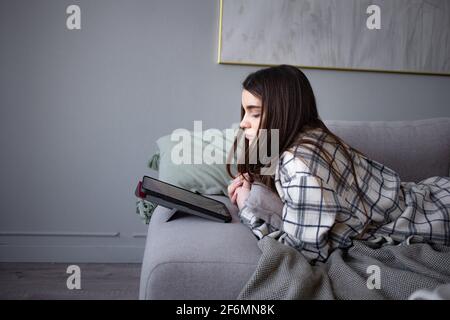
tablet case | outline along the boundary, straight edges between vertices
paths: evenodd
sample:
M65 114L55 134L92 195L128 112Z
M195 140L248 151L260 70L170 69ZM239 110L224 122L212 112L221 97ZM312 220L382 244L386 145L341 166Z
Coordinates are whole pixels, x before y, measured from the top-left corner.
M167 221L173 220L173 218L177 216L176 213L186 213L221 222L229 222L232 220L231 215L225 205L219 201L204 196L199 193L195 193L185 189L175 186L154 178L144 176L142 181L139 181L135 194L138 197L162 206L172 209L168 216ZM154 192L146 187L151 181L152 179L160 183L165 184L180 189L184 192L190 193L194 195L206 198L221 206L227 214L227 216L214 212L210 210L193 205L172 197Z

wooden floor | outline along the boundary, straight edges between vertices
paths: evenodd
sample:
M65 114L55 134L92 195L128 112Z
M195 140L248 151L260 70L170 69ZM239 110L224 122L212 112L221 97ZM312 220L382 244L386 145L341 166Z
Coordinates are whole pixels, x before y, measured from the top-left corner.
M72 264L48 263L0 263L0 299L115 299L137 299L139 290L139 281L141 264L76 264L80 267L81 273L81 290L69 290L66 283L70 274L66 273L67 267Z

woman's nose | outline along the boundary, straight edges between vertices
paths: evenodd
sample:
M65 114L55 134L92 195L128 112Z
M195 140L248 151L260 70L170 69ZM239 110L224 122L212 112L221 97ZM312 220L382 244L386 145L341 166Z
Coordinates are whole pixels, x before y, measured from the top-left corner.
M250 123L246 120L245 119L241 121L240 126L242 128L248 128L250 127Z

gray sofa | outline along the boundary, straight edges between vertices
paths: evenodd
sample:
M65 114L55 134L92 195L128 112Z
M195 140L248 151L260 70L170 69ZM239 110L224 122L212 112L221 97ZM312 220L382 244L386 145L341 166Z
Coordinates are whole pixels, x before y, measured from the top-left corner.
M235 299L256 268L260 254L256 239L248 228L239 222L237 207L230 204L228 198L223 196L212 196L226 203L233 215L232 223L220 223L180 213L175 219L165 222L170 210L163 207L156 208L149 226L141 274L140 289L140 299ZM416 121L373 122L325 121L329 128L351 145L365 153L370 157L390 167L399 173L403 181L418 181L431 176L450 176L450 117Z

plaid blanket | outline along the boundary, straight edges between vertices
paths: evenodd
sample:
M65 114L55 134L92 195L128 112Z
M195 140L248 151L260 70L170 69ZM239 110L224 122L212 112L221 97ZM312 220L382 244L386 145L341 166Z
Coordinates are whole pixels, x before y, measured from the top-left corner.
M311 265L303 255L293 248L285 245L270 237L266 237L258 242L262 255L255 272L239 294L238 299L247 300L319 299L409 299L416 291L431 290L450 282L450 247L439 245L431 245L422 243L414 244L389 245L386 241L375 243L360 241L354 241L354 246L349 249L335 249L326 262Z

